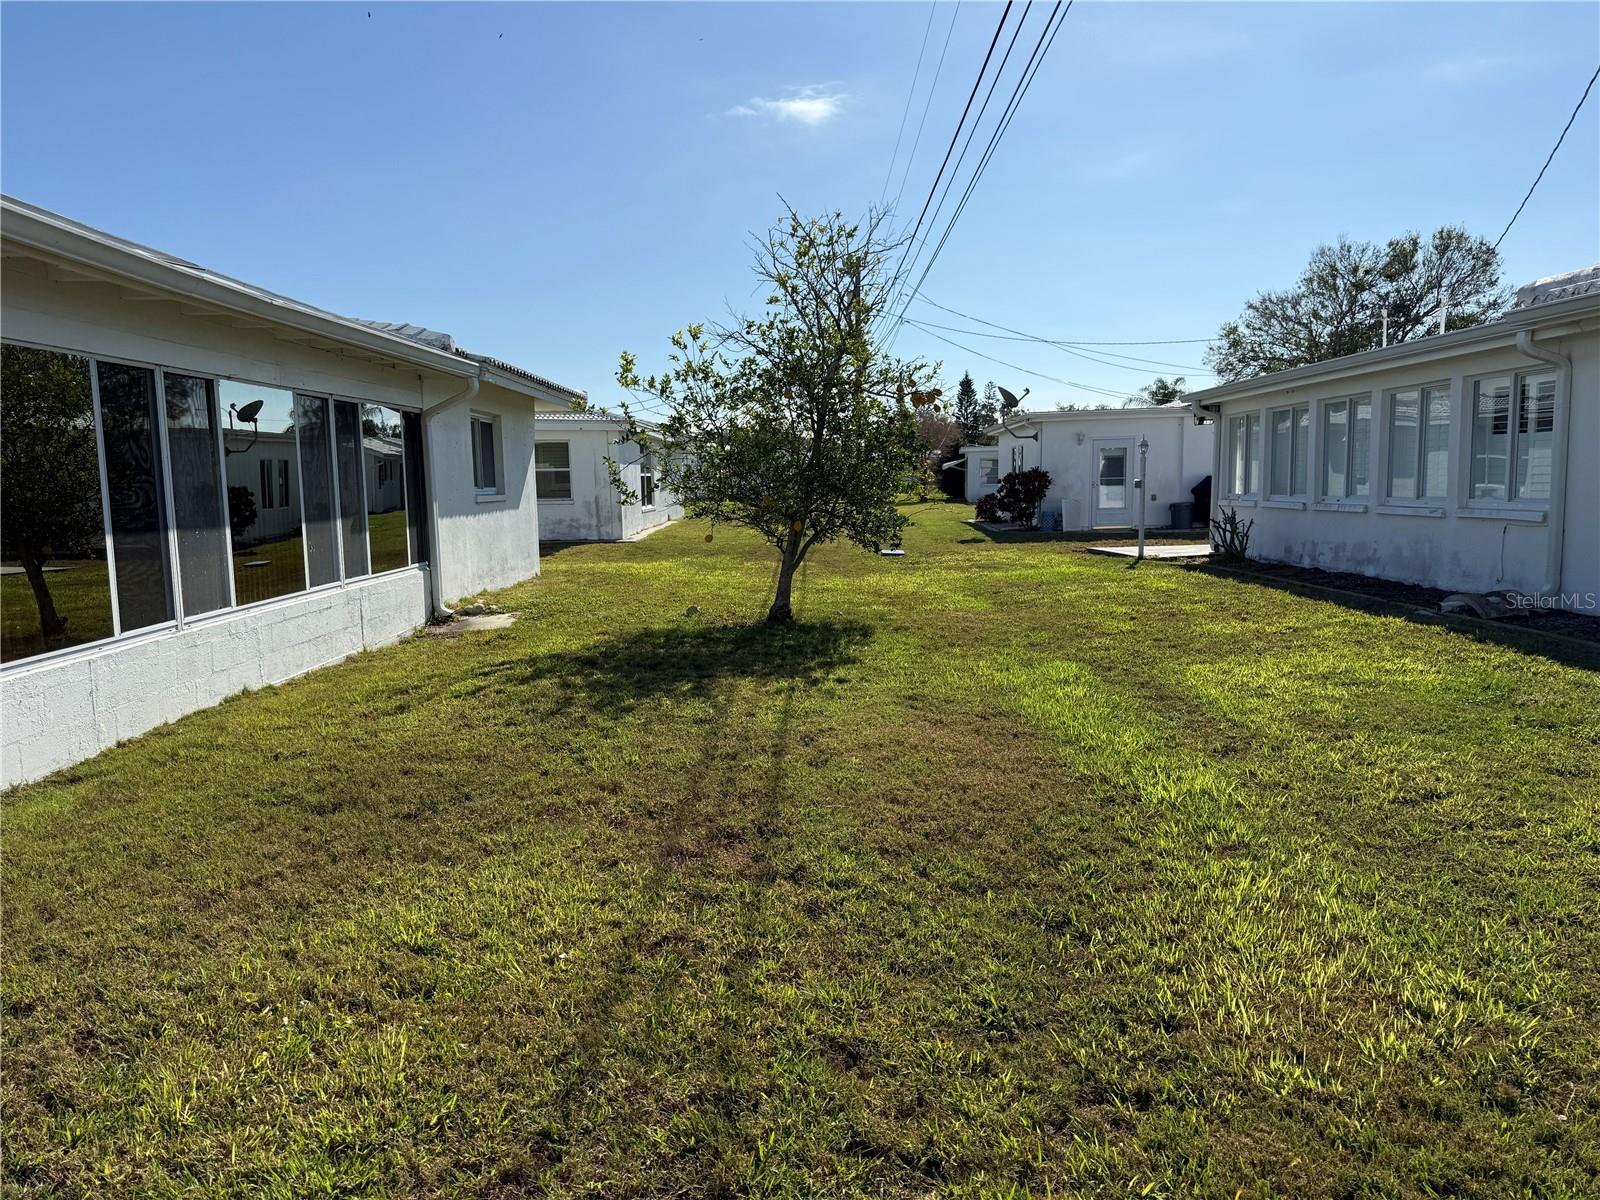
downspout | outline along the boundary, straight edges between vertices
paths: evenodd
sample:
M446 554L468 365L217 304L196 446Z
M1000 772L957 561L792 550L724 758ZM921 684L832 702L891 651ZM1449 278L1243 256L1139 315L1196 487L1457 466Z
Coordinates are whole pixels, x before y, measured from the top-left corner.
M1533 329L1529 328L1518 331L1516 343L1518 350L1527 357L1549 364L1558 370L1556 405L1554 416L1551 491L1548 524L1547 564L1542 593L1546 596L1559 595L1562 587L1566 482L1570 452L1568 430L1571 396L1572 362L1567 354L1535 345Z
M424 409L422 416L425 483L428 497L430 538L429 603L431 620L448 620L455 614L444 605L440 586L442 548L439 524L439 502L433 467L432 436L433 420L444 411L465 402L470 402L478 393L484 367L479 365L476 373L468 378L464 387L431 408Z

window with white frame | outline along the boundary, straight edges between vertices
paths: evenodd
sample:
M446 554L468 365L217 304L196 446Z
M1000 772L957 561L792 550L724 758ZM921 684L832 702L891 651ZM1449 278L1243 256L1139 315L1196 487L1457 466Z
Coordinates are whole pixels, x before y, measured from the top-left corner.
M1324 499L1340 500L1367 496L1368 491L1371 415L1371 400L1366 397L1349 397L1322 402L1321 452L1322 468L1321 494Z
M1269 496L1285 498L1304 496L1307 490L1307 463L1310 424L1309 405L1298 405L1272 410L1270 414L1270 467Z
M552 442L540 441L535 444L535 480L537 496L542 500L572 500L572 491L569 444L565 442Z
M640 473L639 495L642 508L653 508L655 504L655 472L652 452L648 446L643 446L641 450L639 463Z
M997 484L999 475L999 461L997 457L984 457L979 460L979 482L984 485Z
M358 428L354 403L172 369L6 342L0 349L0 423L7 441L7 464L0 481L5 588L0 611L0 664L193 619L379 569L377 549L368 557L363 468L354 450ZM405 492L397 487L387 499L395 527L383 570L410 560ZM419 448L402 435L400 413L367 405L388 416L392 451L420 474Z
M1257 491L1260 454L1260 413L1252 412L1229 417L1228 426L1227 494L1239 496L1252 495Z
M1549 500L1554 451L1554 425L1557 376L1555 372L1529 372L1494 376L1473 381L1471 415L1472 436L1469 499L1544 502Z
M1448 384L1439 383L1388 392L1388 450L1387 495L1392 500L1442 499L1448 495L1451 404Z
M473 413L470 417L472 467L474 488L479 494L494 495L501 494L499 459L498 417Z

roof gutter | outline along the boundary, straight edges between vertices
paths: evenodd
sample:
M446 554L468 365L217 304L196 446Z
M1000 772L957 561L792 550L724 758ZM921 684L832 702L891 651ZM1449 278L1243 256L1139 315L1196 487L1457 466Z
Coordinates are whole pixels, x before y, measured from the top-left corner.
M1526 356L1555 367L1559 371L1552 437L1557 453L1553 454L1546 569L1542 591L1546 595L1557 595L1561 592L1564 560L1564 530L1566 483L1571 453L1568 434L1571 399L1572 365L1570 355L1535 344L1533 328L1519 330L1516 341L1517 349Z
M429 600L430 618L437 620L450 620L454 615L454 611L445 606L441 592L440 560L442 552L439 519L439 506L433 466L432 437L433 421L443 412L475 398L479 392L483 369L480 363L476 374L468 378L463 388L422 413L424 478L428 498L431 556L433 560L429 572Z

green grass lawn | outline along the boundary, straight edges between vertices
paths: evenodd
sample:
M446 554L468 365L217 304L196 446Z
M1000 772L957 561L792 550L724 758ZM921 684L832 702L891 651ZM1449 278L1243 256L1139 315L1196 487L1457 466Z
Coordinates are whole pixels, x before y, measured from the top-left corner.
M503 632L418 639L200 713L7 798L4 810L4 1149L8 1194L743 1196L1594 1197L1600 1169L1600 694L1595 675L1545 658L1227 578L1085 555L1071 542L989 540L958 521L969 508L919 506L900 561L834 547L816 554L796 589L804 626L772 634L756 626L773 563L750 539L680 523L636 544L575 546L548 557L544 576L495 597L522 618Z

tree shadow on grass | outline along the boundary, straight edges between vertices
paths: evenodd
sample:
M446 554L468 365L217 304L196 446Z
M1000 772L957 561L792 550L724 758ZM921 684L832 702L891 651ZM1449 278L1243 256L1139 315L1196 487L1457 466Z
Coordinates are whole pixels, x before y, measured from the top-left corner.
M741 625L679 626L650 628L573 651L564 651L493 665L484 674L517 685L553 684L563 702L582 702L598 713L615 716L664 698L682 700L711 697L724 681L742 679L807 684L822 683L832 670L856 662L856 649L872 635L872 626L857 622L814 622L787 626Z

